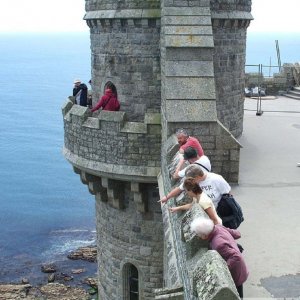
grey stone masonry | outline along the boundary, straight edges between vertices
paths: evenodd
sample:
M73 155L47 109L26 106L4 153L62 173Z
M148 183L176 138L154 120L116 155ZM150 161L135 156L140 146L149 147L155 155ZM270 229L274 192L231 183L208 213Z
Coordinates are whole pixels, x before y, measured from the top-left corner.
M94 0L85 0L86 4L86 11L105 10L117 10L121 11L129 9L159 9L160 7L160 0L128 0L124 1L120 0L100 0L102 1Z
M156 182L156 178L160 168L161 129L160 120L160 114L150 113L146 114L143 123L125 121L126 116L124 112L115 112L103 111L97 116L92 116L91 111L87 108L73 104L71 100L67 100L62 109L64 116L65 137L64 150L65 157L76 167L96 176L105 177L128 181L133 180L139 182Z
M213 57L216 88L216 104L218 120L236 137L240 136L243 130L244 98L245 66L246 44L246 36L247 28L253 18L251 14L251 0L245 0L235 1L222 0L218 1L210 1L212 23L214 43L214 53Z
M91 48L92 72L93 102L95 104L103 93L103 89L106 82L110 80L116 85L121 106L121 110L126 112L129 121L142 121L147 113L160 113L160 55L159 51L160 29L160 13L158 1L127 1L126 7L121 4L125 1L101 1L97 1L97 10L86 11L85 19L90 28L91 34ZM87 1L87 6L90 10L93 1ZM141 3L145 5L141 8Z
M164 227L164 239L165 243L164 250L164 280L166 293L183 285L184 299L205 299L224 300L239 299L236 289L226 264L219 254L212 251L208 251L208 246L207 241L200 240L190 229L190 225L193 219L199 216L209 218L202 208L198 204L193 205L191 209L186 212L171 213L168 208L172 206L182 205L182 201L186 202L190 201L184 196L185 200L180 196L175 199L171 199L164 205L162 205L162 211ZM158 178L160 197L165 195L177 185L172 181L169 172L174 153L179 149L175 137L171 136L163 146L162 153L165 159L162 163L162 171ZM158 293L162 293L159 289Z
M238 182L239 158L240 145L222 123L218 120L216 84L215 79L214 56L215 50L210 8L208 1L198 1L198 5L190 6L188 1L181 1L180 8L178 2L162 1L162 22L161 49L162 87L162 137L164 141L179 128L185 128L190 135L198 137L206 154L211 159L213 172L221 174L230 182ZM226 111L232 111L231 120L241 113L243 109L236 113L230 103Z
M147 184L143 186L143 190L147 194L148 202L148 209L147 213L140 213L134 200L129 182L124 188L124 210L117 210L106 203L96 196L97 231L98 249L98 269L99 279L98 283L99 299L103 300L124 299L129 299L129 282L130 278L126 274L127 265L133 265L137 268L138 272L139 299L154 299L154 289L162 288L163 264L163 226L161 220L161 213L157 200L158 199L156 185Z
M198 299L213 300L219 299L226 300L236 300L240 299L230 273L226 264L222 257L215 251L210 250L206 252L196 264L195 269L193 273L194 287L194 293L197 295Z
M296 72L295 65L284 63L281 69L278 73L274 73L272 77L265 77L260 73L245 73L245 83L246 87L251 88L259 86L266 89L266 95L277 95L278 93L282 93L290 91L293 86L298 85L295 79L295 77L297 78Z

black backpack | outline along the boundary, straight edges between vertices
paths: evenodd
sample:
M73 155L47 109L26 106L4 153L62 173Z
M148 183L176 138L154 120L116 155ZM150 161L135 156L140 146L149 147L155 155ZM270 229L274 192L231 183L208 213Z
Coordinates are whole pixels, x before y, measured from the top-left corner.
M222 220L223 226L229 228L233 229L237 229L239 226L244 220L243 213L241 207L236 201L231 194L223 194L221 199L218 204L217 211L217 213Z

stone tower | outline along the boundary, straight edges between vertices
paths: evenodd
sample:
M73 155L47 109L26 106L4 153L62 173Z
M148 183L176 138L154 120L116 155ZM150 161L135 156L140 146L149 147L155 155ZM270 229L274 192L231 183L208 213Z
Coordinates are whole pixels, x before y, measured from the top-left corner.
M171 273L166 272L167 251L173 245L164 243L166 236L159 199L157 176L161 173L160 193L169 188L169 176L167 168L169 154L166 145L175 146L174 131L182 127L199 138L206 153L211 159L214 172L222 174L229 182L237 182L238 176L240 146L234 137L242 134L243 108L243 88L246 30L252 17L250 13L251 1L247 0L194 0L86 0L86 12L85 19L90 29L93 94L94 105L102 93L105 83L110 80L116 85L121 103L121 112L102 111L93 117L89 109L75 105L70 98L63 107L65 137L63 153L83 182L95 196L97 224L99 299L154 299L155 290L172 282Z

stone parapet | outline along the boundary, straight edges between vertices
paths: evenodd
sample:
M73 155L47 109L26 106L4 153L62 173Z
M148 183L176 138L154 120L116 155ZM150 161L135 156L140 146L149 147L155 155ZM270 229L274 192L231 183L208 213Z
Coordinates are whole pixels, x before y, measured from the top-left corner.
M86 5L86 11L105 10L117 10L119 11L131 9L133 10L148 9L159 9L160 7L160 0L145 0L141 1L131 0L122 1L110 0L94 1L96 0L87 0L85 1Z
M99 10L89 11L85 14L84 19L87 21L91 20L112 19L139 19L160 18L161 13L160 9L125 9L121 10Z
M155 182L160 169L161 128L160 121L160 114L155 114L147 113L143 123L133 122L127 122L125 112L117 112L101 111L98 116L92 116L91 111L87 108L75 105L68 99L62 109L64 116L65 136L64 155L75 167L83 170L95 176L111 178L118 180L141 182Z
M176 198L169 200L167 204L162 205L162 212L164 228L164 239L165 243L164 252L164 271L165 293L166 299L173 299L172 297L168 298L168 291L175 292L178 287L182 286L184 297L178 299L199 299L230 300L239 299L237 292L230 273L226 264L220 255L214 251L208 251L208 242L200 239L190 230L190 225L193 219L200 216L208 218L204 210L198 205L193 205L191 209L186 212L171 213L168 208L172 206L182 205L182 202L190 202L188 198L182 194ZM162 155L165 159L162 163L162 168L161 173L158 178L160 197L163 197L178 184L172 181L170 173L170 167L174 153L179 149L174 136L167 140L162 149Z

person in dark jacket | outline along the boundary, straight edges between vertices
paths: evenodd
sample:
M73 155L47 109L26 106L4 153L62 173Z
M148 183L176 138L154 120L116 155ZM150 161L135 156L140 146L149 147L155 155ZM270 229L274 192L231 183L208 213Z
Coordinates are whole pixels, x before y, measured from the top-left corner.
M241 253L235 240L241 237L240 231L234 229L230 229L218 224L214 225L213 221L210 219L202 217L198 217L192 221L191 226L191 231L196 233L197 236L204 240L208 240L211 249L217 251L225 261L231 274L233 280L235 284L240 297L243 298L243 284L247 279L249 273L243 257Z
M87 106L87 94L88 90L87 86L83 83L81 83L81 80L77 79L75 80L74 81L73 95L75 98L75 104L77 104L81 106Z
M118 111L120 108L120 104L118 100L118 97L117 90L114 84L110 81L108 81L105 85L104 90L104 94L95 106L96 107L93 107L91 111L93 112L98 110L101 108L103 109L101 110L114 111Z

